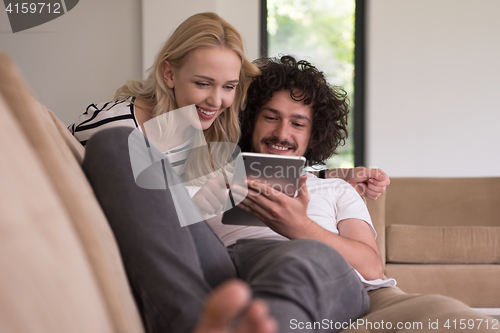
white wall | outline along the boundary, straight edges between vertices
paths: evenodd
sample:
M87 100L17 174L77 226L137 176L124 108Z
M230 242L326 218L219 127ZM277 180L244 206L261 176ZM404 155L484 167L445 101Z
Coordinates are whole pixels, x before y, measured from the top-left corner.
M190 16L197 13L206 12L215 12L232 25L240 32L244 41L246 54L251 61L255 59L259 56L259 51L260 1L256 0L202 0L176 1L142 0L143 26L142 34L143 42L143 68L145 72L153 63L155 55L177 26Z
M367 121L367 164L379 166L393 176L500 176L500 104L498 98L500 90L500 0L369 0L368 4Z
M141 30L141 11L140 0L82 0L70 11L58 18L35 28L13 34L2 3L0 7L0 51L8 54L15 63L29 86L41 102L48 106L66 125L73 123L77 116L83 113L90 103L107 101L112 98L117 88L131 78L140 78L142 73Z
M367 165L380 166L392 176L500 176L500 160L498 144L500 140L500 105L496 98L500 89L500 26L500 0L368 0L367 134ZM250 60L259 56L259 0L192 0L184 2L169 0L85 0L60 18L25 32L12 34L5 11L0 10L0 50L8 53L14 60L28 84L40 100L56 113L64 123L69 124L91 103L109 100L116 89L128 79L141 77L144 69L149 67L158 48L179 23L192 14L203 11L215 11L242 32Z
M115 91L129 79L140 79L146 69L151 66L155 54L160 46L181 22L194 13L206 11L216 12L236 27L241 33L246 43L247 54L251 60L257 58L259 53L259 0L191 0L182 2L170 0L81 0L77 6L63 16L35 28L13 34L6 13L0 3L0 52L5 52L12 58L28 85L40 101L46 105L68 126L83 112L89 104L107 101L113 97Z

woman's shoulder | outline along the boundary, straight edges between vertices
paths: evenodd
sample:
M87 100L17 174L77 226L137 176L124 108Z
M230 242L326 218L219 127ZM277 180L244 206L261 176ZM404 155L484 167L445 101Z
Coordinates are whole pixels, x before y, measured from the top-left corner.
M87 106L86 110L82 115L90 115L103 112L107 115L122 113L126 114L131 112L131 108L133 108L133 104L132 100L122 99L107 102L99 103L93 103Z
M97 131L107 128L122 126L135 128L138 126L135 118L133 101L124 99L101 103L93 103L88 106L83 114L78 117L74 124L70 125L68 128L75 137L83 144Z

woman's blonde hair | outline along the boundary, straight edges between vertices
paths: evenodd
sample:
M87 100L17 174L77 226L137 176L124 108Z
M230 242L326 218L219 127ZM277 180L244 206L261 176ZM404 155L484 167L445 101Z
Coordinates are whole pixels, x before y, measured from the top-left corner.
M184 63L189 52L197 48L224 47L232 50L241 58L241 66L239 78L239 83L236 88L234 101L231 106L217 117L212 125L204 132L207 142L230 142L237 143L240 135L240 130L238 118L238 111L244 107L246 96L246 91L253 78L261 73L258 68L249 61L245 55L241 36L235 28L216 14L208 12L193 15L180 24L164 45L156 57L153 65L148 71L148 76L146 80L130 81L116 91L115 99L120 99L132 96L146 102L153 111L153 117L178 108L175 99L173 90L167 87L163 79L162 68L164 61L168 61L173 68L180 68Z
M188 54L195 49L200 48L225 47L232 50L241 58L241 67L239 77L239 82L236 88L234 101L231 106L219 115L208 129L204 130L205 142L224 142L237 143L241 134L238 116L238 111L244 109L247 89L253 78L260 74L259 69L248 60L244 52L243 42L240 34L235 28L216 14L208 12L193 15L180 24L166 42L156 57L153 65L148 71L148 76L146 80L129 81L116 92L115 99L121 99L135 97L146 103L148 108L153 111L151 116L155 117L178 108L175 99L173 89L167 87L162 74L163 62L168 61L173 68L179 69L184 63ZM191 165L187 170L191 169L189 178L206 175L207 168ZM215 167L220 167L216 161L212 161ZM198 169L195 173L192 168ZM190 164L189 158L186 165Z

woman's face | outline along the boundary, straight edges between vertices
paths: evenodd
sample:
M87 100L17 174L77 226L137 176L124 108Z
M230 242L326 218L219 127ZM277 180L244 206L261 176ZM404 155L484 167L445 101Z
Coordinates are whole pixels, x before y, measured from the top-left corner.
M236 87L239 81L239 77L241 66L241 59L235 52L229 49L220 47L213 47L211 48L199 48L192 51L188 54L184 63L180 68L173 68L168 61L165 61L162 68L163 77L168 87L174 89L174 93L177 105L179 108L190 105L195 104L198 116L203 130L208 129L220 114L233 103Z

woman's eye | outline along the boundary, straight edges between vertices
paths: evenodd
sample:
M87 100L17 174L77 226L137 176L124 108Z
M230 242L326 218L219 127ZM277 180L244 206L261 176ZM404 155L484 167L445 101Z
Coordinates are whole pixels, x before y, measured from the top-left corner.
M235 86L229 85L230 86L225 86L225 89L228 90L234 90L235 88Z
M197 85L200 87L204 87L208 86L208 83L200 82L196 82L196 86Z

